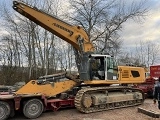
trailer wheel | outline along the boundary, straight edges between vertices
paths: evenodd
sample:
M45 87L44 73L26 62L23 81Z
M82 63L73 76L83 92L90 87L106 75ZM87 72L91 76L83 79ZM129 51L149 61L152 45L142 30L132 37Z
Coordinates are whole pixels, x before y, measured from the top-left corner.
M5 120L9 117L11 110L9 104L6 102L0 101L0 120Z
M42 101L38 99L32 99L30 100L29 100L24 104L23 111L24 116L28 118L33 119L39 117L42 113L44 109L44 107Z

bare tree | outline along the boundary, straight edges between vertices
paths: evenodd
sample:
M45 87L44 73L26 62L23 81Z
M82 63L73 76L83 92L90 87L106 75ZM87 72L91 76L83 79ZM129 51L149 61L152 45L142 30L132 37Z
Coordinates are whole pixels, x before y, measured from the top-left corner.
M60 46L65 43L63 43L58 45L59 41L64 41L59 38L45 30L31 21L15 12L14 13L16 14L11 14L13 13L12 9L7 9L7 6L3 5L1 9L2 9L2 16L5 22L3 24L6 29L9 33L9 35L6 39L6 44L4 45L8 47L7 51L3 50L6 54L4 58L7 63L4 64L9 64L9 63L13 65L13 63L20 66L26 66L28 69L28 78L30 79L34 79L38 77L40 75L49 74L56 71L56 69L60 68L65 69L70 69L71 67L71 63L65 63L68 62L72 62L72 55L73 55L70 49L71 49L69 44L66 44L65 48L59 47ZM58 15L60 18L62 13L62 8L61 6L62 2L57 0L47 0L43 1L39 0L31 1L33 0L23 0L28 4L36 7L42 11L44 11L49 14L54 15ZM58 49L58 47L60 48L62 49Z
M146 0L138 1L127 2L122 0L74 0L70 0L70 2L72 10L71 9L72 14L70 14L69 18L77 25L78 25L82 26L88 35L90 40L94 45L96 52L107 53L114 56L115 57L121 52L120 49L122 44L122 40L120 38L119 32L122 28L123 22L124 24L127 20L131 19L139 21L144 18L146 13L147 13ZM78 66L80 62L79 59L79 55L77 51L75 50L76 61L78 69L80 68Z
M70 18L77 24L82 26L88 34L90 41L94 43L96 48L97 48L97 51L104 52L102 51L108 52L112 54L116 54L120 48L122 41L118 38L120 37L118 33L121 29L122 28L122 24L126 22L129 19L134 19L139 20L144 17L146 12L147 12L147 8L145 7L146 1L146 0L135 2L137 1L127 2L131 4L127 5L126 1L120 0L107 0L109 1L103 0L70 0L70 1L73 11L74 14L71 14Z
M158 60L159 50L160 52L160 47L159 45L155 43L150 41L144 42L140 41L140 42L141 43L137 44L135 57L139 58L139 60L141 63L142 64L146 65L148 67L151 65L155 64Z
M29 79L34 79L41 75L48 74L49 74L56 71L52 69L56 69L59 67L55 55L57 51L56 50L55 46L57 43L55 42L60 39L56 37L56 41L54 36L54 35L43 29L31 21L30 21L24 17L15 12L15 14L11 14L13 13L12 9L8 9L6 5L5 4L0 8L2 9L1 13L3 18L5 22L3 23L4 27L8 32L10 34L1 42L3 42L3 46L5 46L2 51L3 51L3 57L2 55L3 60L2 60L5 65L9 65L13 66L14 64L19 66L20 67L24 66L28 67ZM60 2L56 0L52 1L52 0L41 1L35 0L36 1L29 0L24 1L30 4L35 5L37 5L35 6L42 9L45 11L50 14L59 14L60 8ZM4 49L7 47L9 49Z
M141 41L134 46L137 46L130 51L132 52L122 52L124 53L120 55L119 57L119 61L120 63L124 62L122 63L126 64L139 66L150 67L148 66L152 65L156 64L159 59L159 55L160 47L158 44L154 43L154 41Z

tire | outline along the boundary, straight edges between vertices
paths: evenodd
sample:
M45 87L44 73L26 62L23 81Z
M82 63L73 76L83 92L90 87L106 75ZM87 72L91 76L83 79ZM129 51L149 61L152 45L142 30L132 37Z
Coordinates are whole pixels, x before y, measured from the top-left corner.
M5 120L9 117L11 110L11 109L8 103L6 102L0 101L0 120Z
M25 102L23 109L23 113L25 117L32 119L34 119L40 116L42 113L44 109L44 106L41 100L37 99L30 99L32 100L27 100L29 101Z

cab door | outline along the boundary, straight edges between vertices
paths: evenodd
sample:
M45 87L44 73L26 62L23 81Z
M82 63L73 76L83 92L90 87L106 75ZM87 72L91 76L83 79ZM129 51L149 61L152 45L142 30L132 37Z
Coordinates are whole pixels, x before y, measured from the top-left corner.
M105 63L104 62L105 66L105 80L118 80L118 72L117 68L115 69L116 68L114 67L118 67L113 65L115 65L114 61L112 57L108 57L106 56L104 61Z

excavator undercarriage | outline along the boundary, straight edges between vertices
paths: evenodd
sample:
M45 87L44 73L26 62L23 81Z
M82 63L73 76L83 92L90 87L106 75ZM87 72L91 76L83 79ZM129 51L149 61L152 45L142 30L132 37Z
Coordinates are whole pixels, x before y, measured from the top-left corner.
M75 97L75 101L74 99L75 105L76 109L84 113L89 113L113 109L126 107L138 105L142 104L144 100L144 96L141 90L123 86L116 86L112 87L92 87L84 88L78 91L77 95Z

